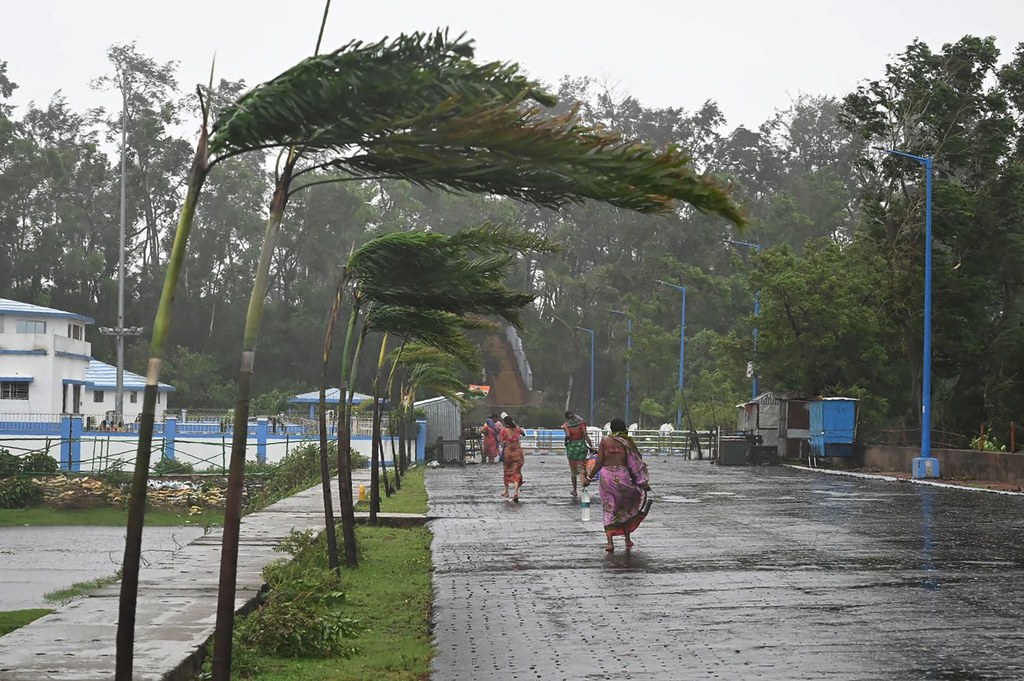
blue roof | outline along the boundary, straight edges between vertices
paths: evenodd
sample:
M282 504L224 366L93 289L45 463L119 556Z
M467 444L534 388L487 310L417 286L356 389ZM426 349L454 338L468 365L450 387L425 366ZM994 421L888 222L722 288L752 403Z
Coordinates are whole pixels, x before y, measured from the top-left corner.
M116 367L92 358L87 368L85 376L86 385L92 389L116 389ZM123 373L123 386L125 390L144 390L146 382L144 377L126 370ZM157 388L163 392L176 390L173 386L160 382Z
M287 402L293 404L310 404L319 403L319 390L311 392L305 393L294 396L288 399ZM339 388L329 388L326 392L326 402L330 404L339 404ZM352 404L357 405L366 400L372 400L371 396L356 392L353 395Z
M95 323L93 319L79 314L54 309L4 298L0 298L0 315L15 314L37 317L52 317L70 319L80 321L90 325Z

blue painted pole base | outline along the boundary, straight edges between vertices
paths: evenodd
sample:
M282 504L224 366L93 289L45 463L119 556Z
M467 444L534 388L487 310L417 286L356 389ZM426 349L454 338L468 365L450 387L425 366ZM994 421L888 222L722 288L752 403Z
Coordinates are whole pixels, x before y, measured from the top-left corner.
M917 457L913 459L912 476L915 479L919 479L940 478L940 463L937 457Z

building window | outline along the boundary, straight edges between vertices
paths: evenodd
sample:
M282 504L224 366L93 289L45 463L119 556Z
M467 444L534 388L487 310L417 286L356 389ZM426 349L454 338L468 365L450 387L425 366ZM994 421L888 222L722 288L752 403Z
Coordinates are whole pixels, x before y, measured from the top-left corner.
M29 400L29 383L21 381L4 381L0 383L0 399L9 400Z
M135 405L138 401L138 392L136 391L131 391L130 394L130 403Z
M100 390L93 390L93 399L94 403L104 403L104 391Z
M68 324L68 337L69 337L75 340L83 340L83 328L81 325L73 324Z
M21 334L46 334L46 321L28 320L16 320L16 333Z

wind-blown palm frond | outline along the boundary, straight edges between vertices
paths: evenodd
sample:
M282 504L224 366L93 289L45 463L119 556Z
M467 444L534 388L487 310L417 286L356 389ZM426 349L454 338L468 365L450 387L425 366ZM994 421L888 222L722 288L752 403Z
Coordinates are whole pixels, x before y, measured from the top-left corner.
M435 310L428 310L392 305L373 305L368 311L365 322L365 329L391 334L406 340L414 339L444 351L456 358L470 371L480 371L480 349L470 342L462 331L466 328L479 328L480 324L473 320L466 320L457 315Z
M465 236L416 231L390 233L372 240L355 251L349 259L345 269L347 278L354 282L360 298L381 304L425 310L436 310L459 316L471 314L499 316L515 326L520 326L519 310L531 303L535 295L504 286L503 281L515 263L514 252L502 252L505 242L491 242L490 248L499 252L483 257L470 257L466 252L467 248L482 249L487 230ZM509 237L510 248L540 248L548 244L544 240L534 239L527 234L510 229L500 232Z
M368 136L389 134L419 122L435 122L460 111L459 107L482 101L518 101L526 97L550 106L555 99L543 91L537 83L519 74L518 65L495 62L480 64L474 63L472 42L463 35L450 40L446 30L432 33L416 33L370 44L354 41L333 53L307 58L273 79L254 88L221 114L213 127L211 149L215 154L274 146L292 146L340 149L350 145L364 143Z
M450 368L454 368L457 361L452 355L438 348L417 342L410 342L391 351L386 358L386 363L392 364L396 362L404 366L410 366L416 364L433 364Z
M332 54L307 59L242 97L219 117L211 136L210 151L223 155L270 146L295 146L308 151L325 151L336 158L323 164L353 175L404 179L421 185L458 191L495 193L553 208L590 199L642 212L670 212L677 200L743 225L746 219L715 180L695 172L687 155L675 147L660 152L647 145L625 141L617 134L581 123L574 112L555 117L526 101L550 107L555 99L532 81L520 75L517 65L497 63L478 65L473 61L471 43L461 37L452 41L441 31L431 34L418 33L368 45L353 43Z
M590 199L641 212L661 213L673 210L675 200L687 202L701 211L716 214L742 226L746 218L715 179L694 172L690 157L675 146L659 152L649 145L623 140L620 135L580 123L574 112L563 116L547 116L540 108L503 105L477 110L438 123L427 128L413 126L378 143L366 145L363 152L336 160L335 167L355 175L397 177L429 187L440 187L468 192L486 192L500 194L551 208Z

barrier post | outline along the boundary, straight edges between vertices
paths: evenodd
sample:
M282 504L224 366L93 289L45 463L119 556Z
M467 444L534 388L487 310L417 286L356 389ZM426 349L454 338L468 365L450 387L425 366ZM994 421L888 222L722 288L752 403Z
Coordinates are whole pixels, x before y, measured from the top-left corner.
M165 417L164 422L163 434L164 444L164 456L172 460L176 458L176 446L175 448L177 425L177 417Z
M265 464L267 456L268 424L268 419L262 417L257 419L257 461Z

